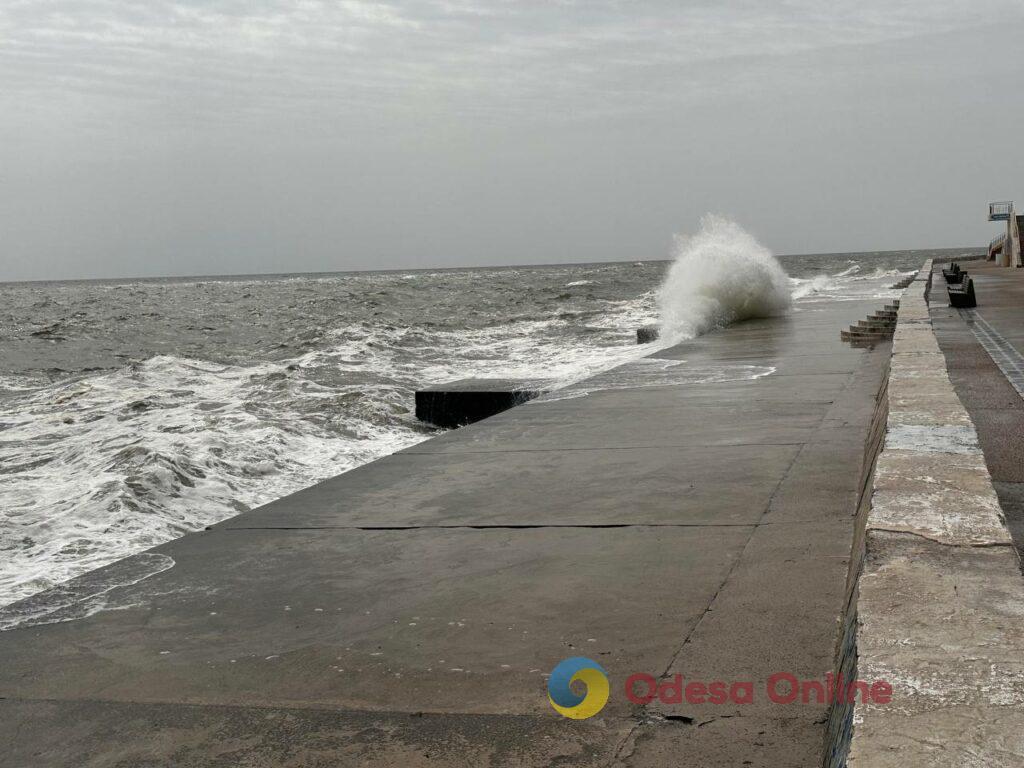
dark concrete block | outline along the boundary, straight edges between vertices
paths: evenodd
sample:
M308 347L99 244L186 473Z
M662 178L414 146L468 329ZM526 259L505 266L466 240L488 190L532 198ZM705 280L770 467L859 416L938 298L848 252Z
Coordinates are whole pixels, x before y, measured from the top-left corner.
M655 326L645 326L637 329L637 343L640 344L649 343L657 340L660 334L659 329Z
M467 378L418 390L415 395L415 413L419 420L441 427L449 428L461 426L479 421L540 396L546 392L543 382L534 380L478 379Z

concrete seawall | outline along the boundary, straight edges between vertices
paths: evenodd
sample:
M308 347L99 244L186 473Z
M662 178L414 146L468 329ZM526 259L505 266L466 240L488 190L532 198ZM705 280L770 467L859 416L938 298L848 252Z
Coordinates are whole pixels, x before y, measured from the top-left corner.
M929 261L902 296L888 383L887 436L873 475L857 607L859 626L857 637L859 678L888 680L894 686L891 704L856 704L849 764L856 767L937 766L1019 766L1024 763L1024 590L1018 556L1004 522L972 421L954 390L932 328L927 298L933 268ZM944 302L944 289L936 285L936 300Z
M832 741L827 704L779 706L764 699L764 680L778 671L820 681L846 643L852 546L878 432L878 399L886 380L890 343L857 349L839 341L839 331L879 308L879 300L818 305L782 318L751 321L672 347L463 429L456 430L0 611L0 730L2 766L221 765L580 765L818 766ZM566 720L550 709L545 674L569 656L589 656L608 670L613 692L606 707L591 720ZM663 679L750 681L758 686L754 704L630 703L622 684L635 671Z

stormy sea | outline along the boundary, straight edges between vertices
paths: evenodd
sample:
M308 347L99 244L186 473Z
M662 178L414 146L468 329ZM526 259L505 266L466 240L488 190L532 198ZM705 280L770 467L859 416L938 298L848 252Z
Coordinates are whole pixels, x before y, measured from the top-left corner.
M724 225L677 244L676 260L497 268L15 283L0 284L0 606L103 565L262 504L437 434L413 418L413 392L422 385L471 376L544 378L563 385L652 351L635 343L638 326L661 324L664 343L704 333L748 317L813 310L815 303L897 295L890 287L929 257L950 257L964 250L772 256Z

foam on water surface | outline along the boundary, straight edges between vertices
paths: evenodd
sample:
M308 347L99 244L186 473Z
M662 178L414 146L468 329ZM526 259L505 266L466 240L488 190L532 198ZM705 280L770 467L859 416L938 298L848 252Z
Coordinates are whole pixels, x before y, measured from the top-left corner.
M38 593L30 598L8 606L0 607L0 631L81 619L104 610L114 610L130 607L128 603L118 603L115 594L119 588L135 585L175 566L174 559L166 555L154 553L141 553L120 560L101 570L94 571Z

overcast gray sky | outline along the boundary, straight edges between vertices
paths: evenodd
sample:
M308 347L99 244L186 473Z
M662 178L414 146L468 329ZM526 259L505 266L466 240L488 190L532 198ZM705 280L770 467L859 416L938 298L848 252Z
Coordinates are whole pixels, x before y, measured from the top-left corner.
M986 244L999 228L984 221L988 200L1017 197L1024 204L1024 0L833 0L484 2L480 0L138 2L5 0L0 12L0 280L264 272L666 258L673 232L692 231L705 211L731 215L779 254Z

